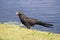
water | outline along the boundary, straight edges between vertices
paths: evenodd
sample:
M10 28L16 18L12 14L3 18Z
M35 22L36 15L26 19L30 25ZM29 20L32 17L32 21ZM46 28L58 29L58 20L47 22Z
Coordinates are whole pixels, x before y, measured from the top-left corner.
M47 28L40 26L36 26L33 28L32 29L40 30L43 31L47 31L51 32L60 33L60 0L0 0L0 22L13 21L20 22L20 21L17 15L16 14L17 11L23 11L25 15L29 16L30 17L35 18L44 22L50 22L55 25L53 27L55 28Z

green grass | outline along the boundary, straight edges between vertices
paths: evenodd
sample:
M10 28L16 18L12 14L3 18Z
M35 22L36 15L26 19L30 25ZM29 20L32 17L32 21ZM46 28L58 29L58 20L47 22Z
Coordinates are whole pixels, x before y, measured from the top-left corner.
M34 30L29 29L20 27L18 25L10 24L1 24L0 22L0 40L60 40L60 34L51 33L49 32L45 32Z

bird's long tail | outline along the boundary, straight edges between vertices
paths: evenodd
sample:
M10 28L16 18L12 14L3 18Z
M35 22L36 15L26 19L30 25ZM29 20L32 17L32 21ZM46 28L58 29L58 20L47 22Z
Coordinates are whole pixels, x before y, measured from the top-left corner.
M50 28L54 28L52 26L54 25L52 24L42 22L38 22L39 25Z

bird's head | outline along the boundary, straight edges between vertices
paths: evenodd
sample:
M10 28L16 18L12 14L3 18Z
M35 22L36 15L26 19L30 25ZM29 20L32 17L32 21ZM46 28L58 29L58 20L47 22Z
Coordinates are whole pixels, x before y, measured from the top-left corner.
M20 16L23 15L23 12L18 11L17 13L16 11L16 15Z

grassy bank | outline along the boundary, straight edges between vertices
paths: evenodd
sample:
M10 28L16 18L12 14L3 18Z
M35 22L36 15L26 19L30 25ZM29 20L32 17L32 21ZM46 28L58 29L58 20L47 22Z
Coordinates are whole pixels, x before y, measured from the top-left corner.
M51 33L47 32L38 31L25 28L22 28L17 25L11 24L0 24L0 40L60 40L60 34Z

